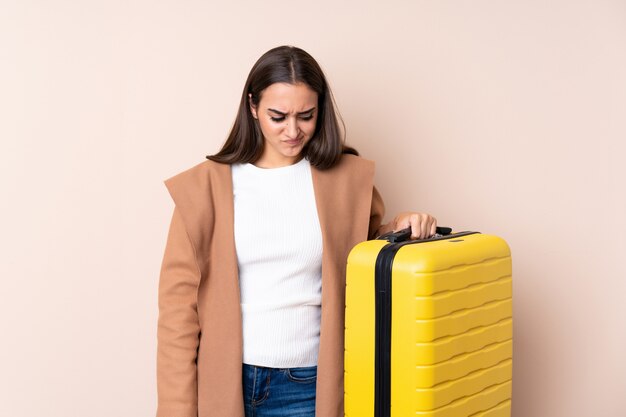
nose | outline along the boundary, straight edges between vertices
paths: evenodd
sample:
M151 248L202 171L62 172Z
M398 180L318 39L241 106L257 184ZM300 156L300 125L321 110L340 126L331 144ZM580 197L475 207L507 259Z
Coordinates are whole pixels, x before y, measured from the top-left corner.
M298 136L299 132L299 128L296 120L291 120L287 123L286 130L286 134L289 138L290 139L296 139Z

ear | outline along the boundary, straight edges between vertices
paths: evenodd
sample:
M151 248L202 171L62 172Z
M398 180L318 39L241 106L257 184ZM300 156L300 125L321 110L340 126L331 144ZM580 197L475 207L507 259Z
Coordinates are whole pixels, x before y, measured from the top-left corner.
M254 105L252 101L252 96L250 92L248 95L248 100L250 108L250 110L252 114L255 119L258 119L256 105Z

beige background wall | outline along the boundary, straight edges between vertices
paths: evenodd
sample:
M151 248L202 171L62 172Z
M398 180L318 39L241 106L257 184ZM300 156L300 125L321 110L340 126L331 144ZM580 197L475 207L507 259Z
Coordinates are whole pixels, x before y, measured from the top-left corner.
M510 243L514 255L515 329L514 417L618 417L626 415L626 301L626 197L624 182L626 175L626 2L614 0L488 1L284 2L139 1L1 0L0 9L1 254L0 271L0 416L131 417L154 415L156 399L155 366L158 273L173 203L161 181L217 152L231 125L245 78L254 61L269 48L282 44L300 45L318 59L328 75L347 126L348 142L377 163L377 180L391 216L403 209L432 212L442 224L501 235Z

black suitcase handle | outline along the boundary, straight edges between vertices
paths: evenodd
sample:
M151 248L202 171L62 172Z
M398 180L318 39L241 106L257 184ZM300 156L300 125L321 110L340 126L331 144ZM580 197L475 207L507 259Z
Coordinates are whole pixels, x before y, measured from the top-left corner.
M380 240L387 240L391 243L396 243L408 240L411 235L411 227L394 232L390 232L382 235L376 239ZM422 240L432 239L434 237L439 237L448 235L452 233L452 228L448 227L441 227L437 226L436 229L435 235Z

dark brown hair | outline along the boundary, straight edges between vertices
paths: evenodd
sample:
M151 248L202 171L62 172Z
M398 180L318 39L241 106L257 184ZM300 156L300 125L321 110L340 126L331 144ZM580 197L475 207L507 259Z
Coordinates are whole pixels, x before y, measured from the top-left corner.
M342 132L339 127L338 118L332 93L322 70L314 58L302 49L292 46L279 46L268 51L259 58L250 71L243 90L239 107L234 124L221 150L216 155L207 155L206 158L220 163L253 163L261 157L264 146L264 139L257 120L252 116L249 105L249 93L253 104L258 105L264 90L274 83L305 84L318 94L318 114L316 126L313 136L302 150L302 154L314 166L320 169L327 169L338 163L343 153L359 155L355 149L343 145Z

